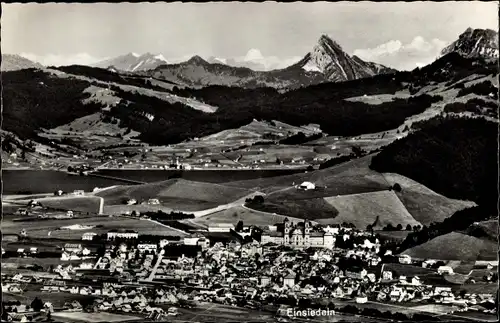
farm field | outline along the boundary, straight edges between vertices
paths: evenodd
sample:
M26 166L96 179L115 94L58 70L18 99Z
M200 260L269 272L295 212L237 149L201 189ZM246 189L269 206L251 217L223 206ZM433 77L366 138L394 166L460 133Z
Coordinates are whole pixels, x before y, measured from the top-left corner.
M388 263L384 265L384 270L391 271L393 272L393 277L405 276L409 277L416 276L420 276L418 277L436 274L436 270L410 265L395 263Z
M398 174L388 173L383 173L384 177L390 185L399 184L402 188L401 192L395 192L408 211L415 219L424 225L428 225L433 222L441 222L452 215L456 212L463 209L475 206L474 202L451 199L437 193L431 190L423 185L404 176Z
M30 302L36 297L39 297L42 301L47 302L51 302L55 308L61 307L67 302L71 302L75 300L81 303L88 302L92 302L95 298L95 297L88 295L73 294L58 292L60 293L51 293L43 292L39 290L25 290L22 294L4 293L3 296L4 301L14 301L18 300L22 302L26 300Z
M352 151L353 146L357 147L367 152L380 148L389 144L399 138L403 137L403 134L398 134L396 130L390 130L384 132L369 134L364 134L359 136L349 137L345 137L327 136L307 143L307 145L320 146L326 146L328 152L324 151L332 157L342 155L349 155Z
M175 179L155 183L151 183L139 185L131 185L115 187L102 192L97 193L96 195L104 198L106 206L113 205L124 205L128 199L135 199L140 203L152 198L157 198L162 206L174 209L182 209L179 206L189 207L190 211L197 211L229 203L251 194L251 190L229 187L219 184L208 183L189 181L181 179Z
M351 194L374 191L385 190L390 187L380 173L370 170L368 166L372 156L370 155L343 163L329 168L271 178L264 178L242 181L237 181L225 183L228 186L257 190L261 192L268 193L279 191L284 191L284 194L291 193L290 198L300 198L302 194L306 197L315 196L312 194L318 194L316 197ZM321 193L309 192L300 192L286 191L296 185L298 185L305 181L313 182L323 190L317 190Z
M114 229L135 230L142 234L173 236L183 236L180 232L149 220L129 218L125 217L90 217L81 219L49 220L34 222L12 222L5 226L2 222L2 229L3 233L19 233L22 229L26 229L28 236L32 238L48 238L48 232L51 232L50 238L67 239L75 239L79 240L84 232L91 231L99 234L103 234ZM56 230L61 227L75 225L77 224L84 226L91 226L91 229L83 230Z
M401 98L408 98L411 96L409 92L404 90L403 91L399 91L393 94L387 94L369 95L353 97L347 98L343 100L354 102L362 102L367 104L378 105L387 102L393 101L394 99Z
M469 318L477 320L481 320L491 322L498 322L498 316L493 314L489 314L477 312L463 312L465 313L460 313L460 316L465 318Z
M109 323L118 322L135 321L143 319L137 316L131 316L111 313L103 312L96 313L74 312L56 312L51 315L57 319L72 320L84 322L95 323Z
M468 293L474 293L478 294L487 293L494 294L496 293L498 289L498 285L494 283L477 283L473 284L464 284L459 287L464 290Z
M384 239L400 241L403 241L408 235L408 234L412 232L413 231L406 231L404 227L402 231L376 231L376 233L382 237Z
M226 210L221 211L208 215L191 220L190 222L207 226L211 223L231 223L236 224L241 220L245 226L250 225L260 226L262 227L275 224L276 223L281 223L286 217L291 221L298 222L303 220L298 218L288 217L276 214L271 214L251 209L241 206L237 206Z
M25 258L7 258L3 257L2 260L2 270L7 269L14 269L20 266L33 265L37 265L41 266L46 270L52 266L57 267L61 262L60 258L33 258L29 257ZM73 261L65 261L64 264L71 264L74 266L79 264L84 260L75 260ZM95 260L90 260L93 261Z
M320 220L335 218L339 212L335 208L329 204L322 198L302 199L281 199L274 197L270 198L265 198L265 202L262 204L256 204L254 203L246 205L253 209L271 214L275 213L284 216L312 220Z
M491 241L478 238L455 232L453 232L435 238L425 243L409 249L404 252L404 253L416 258L426 258L446 260L497 260L497 253L498 249L497 244Z
M101 200L99 197L91 196L84 196L82 197L76 197L54 198L38 199L39 202L44 206L51 208L76 211L81 212L85 212L95 214L99 214Z
M311 161L320 154L314 151L314 147L290 145L283 145L275 146L277 145L261 146L257 145L250 148L237 150L231 154L241 154L242 158L238 162L245 164L251 163L255 161L265 160L266 162L275 163L277 159L279 159L288 162L295 158L302 160Z
M230 323L235 322L235 317L237 317L239 322L276 322L275 312L261 311L238 307L211 303L199 303L194 309L179 309L180 315L170 320L173 322L197 322L216 322ZM334 316L315 317L314 321L335 322L382 322L375 319L369 321L365 318L338 314ZM309 320L297 318L293 321L300 322L309 322Z
M400 224L405 228L409 223L412 226L421 224L411 216L393 191L382 191L380 192L374 192L339 196L335 197L326 197L324 200L338 210L338 216L332 219L326 219L318 221L324 224L332 224L353 223L357 228L364 229L369 225L373 225L374 229L380 229L391 223L394 227Z
M68 210L85 213L99 214L101 200L99 197L91 196L60 196L58 197L44 197L34 198L43 206L51 209L64 210ZM16 198L12 200L12 205L14 208L14 204L18 208L27 205L33 198L28 197L26 198ZM5 199L9 201L10 197L6 195Z

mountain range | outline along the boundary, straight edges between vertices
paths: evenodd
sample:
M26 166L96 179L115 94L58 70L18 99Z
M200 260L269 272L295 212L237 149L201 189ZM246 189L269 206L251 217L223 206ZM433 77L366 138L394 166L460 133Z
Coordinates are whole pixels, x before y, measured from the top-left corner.
M107 69L116 72L127 72L168 82L183 87L193 87L197 88L211 85L234 86L247 88L268 87L279 89L293 89L326 82L340 82L369 77L380 74L394 73L396 70L376 63L364 61L355 55L351 56L345 52L339 44L326 35L321 35L316 44L309 53L297 62L285 68L270 70L262 70L263 64L259 59L262 55L256 50L250 51L243 60L225 59L211 57L206 60L199 56L194 56L189 60L175 64L169 64L161 54L155 54L147 53L142 55L130 53L96 63L91 66ZM441 56L454 52L466 57L473 57L498 58L498 33L488 29L476 29L468 28L458 39L442 50ZM40 64L33 62L18 55L3 55L2 71L6 71L27 68L42 68Z
M223 64L221 60L212 59L210 63L199 56L195 56L183 63L162 65L151 71L146 71L144 75L149 75L156 78L165 80L189 87L201 87L209 85L237 86L246 88L269 87L280 89L286 88L290 89L302 87L325 82L336 82L347 81L381 74L394 73L396 70L371 62L366 62L357 57L348 55L339 45L326 35L322 35L310 53L306 54L302 60L286 68L267 71L257 71L244 67L235 67Z

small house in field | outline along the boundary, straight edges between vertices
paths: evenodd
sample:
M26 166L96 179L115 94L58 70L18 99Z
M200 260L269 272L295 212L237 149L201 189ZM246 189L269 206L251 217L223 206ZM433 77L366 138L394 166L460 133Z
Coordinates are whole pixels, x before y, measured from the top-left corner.
M316 187L314 183L310 182L306 182L308 181L304 182L297 187L298 189L305 190L314 190Z
M149 205L159 205L160 203L160 201L158 199L154 198L153 199L149 199L148 202Z
M133 205L137 204L137 200L135 199L130 199L127 201L127 205Z
M449 266L440 266L437 271L439 272L437 273L441 275L445 274L452 275L454 273L453 268L452 268Z
M368 300L366 295L361 295L357 297L356 298L356 303L361 304L363 304L367 302Z
M70 253L80 253L83 249L81 244L66 243L64 246L64 251Z
M399 261L399 263L404 264L411 264L412 258L411 260L411 256L404 254L402 255L400 255L398 259Z

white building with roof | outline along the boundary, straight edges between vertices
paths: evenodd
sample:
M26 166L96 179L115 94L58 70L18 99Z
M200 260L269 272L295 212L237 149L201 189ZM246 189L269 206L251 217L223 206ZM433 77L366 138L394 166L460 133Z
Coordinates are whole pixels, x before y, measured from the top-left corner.
M97 234L98 233L92 232L87 232L82 235L82 240L92 241Z
M140 252L144 252L148 251L156 252L158 248L158 246L157 244L149 243L139 243L137 246L137 247Z
M316 186L315 184L311 182L306 181L304 182L297 187L298 189L309 190L313 190L317 187Z
M208 231L211 232L230 232L231 230L235 230L235 228L234 224L228 223L216 223L214 224L210 224L208 227Z
M139 235L137 231L131 230L112 230L107 233L107 239L110 240L118 238L127 239L137 239Z
M445 274L452 275L454 273L453 268L452 268L449 266L440 266L437 270L439 275Z
M399 263L404 264L411 264L412 258L411 260L411 256L405 254L398 256Z

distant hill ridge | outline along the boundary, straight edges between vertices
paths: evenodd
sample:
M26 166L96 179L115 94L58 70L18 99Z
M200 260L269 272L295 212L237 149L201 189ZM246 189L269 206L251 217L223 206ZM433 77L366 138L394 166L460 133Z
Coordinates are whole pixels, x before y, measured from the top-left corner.
M43 68L43 65L32 61L26 58L16 54L2 54L1 61L1 71L12 71L31 68L39 68L39 69Z

